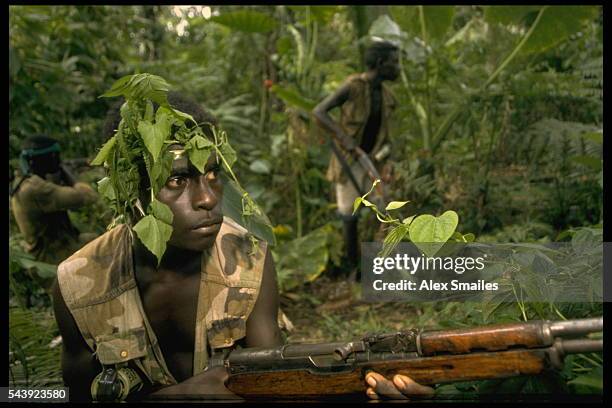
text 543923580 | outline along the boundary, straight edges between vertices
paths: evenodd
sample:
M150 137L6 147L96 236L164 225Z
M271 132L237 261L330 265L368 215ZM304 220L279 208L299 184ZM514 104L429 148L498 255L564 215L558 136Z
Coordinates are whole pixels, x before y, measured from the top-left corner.
M68 388L63 387L57 388L19 388L1 387L2 391L0 394L2 397L1 402L68 402L69 398Z

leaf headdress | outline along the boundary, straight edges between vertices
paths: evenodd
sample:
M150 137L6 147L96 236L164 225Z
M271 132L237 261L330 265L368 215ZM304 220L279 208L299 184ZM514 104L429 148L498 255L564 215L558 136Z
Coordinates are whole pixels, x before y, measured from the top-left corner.
M98 182L99 192L114 205L115 217L112 226L118 223L126 223L131 225L137 236L147 249L153 253L160 262L172 233L173 214L169 207L155 198L157 194L165 184L171 172L173 155L166 147L173 144L181 144L194 167L204 174L204 168L210 156L214 151L223 168L231 177L240 195L242 223L250 216L266 217L238 182L232 168L236 160L236 154L228 141L226 132L219 130L211 123L197 123L193 117L170 106L168 99L169 84L162 77L146 73L121 77L102 97L124 96L125 101L120 110L121 120L113 136L104 144L91 164L105 166L109 175ZM143 181L148 181L151 197L145 209L140 199ZM204 125L212 131L213 139L207 138L203 130ZM146 168L146 175L139 169L139 162ZM258 242L251 236L254 246Z

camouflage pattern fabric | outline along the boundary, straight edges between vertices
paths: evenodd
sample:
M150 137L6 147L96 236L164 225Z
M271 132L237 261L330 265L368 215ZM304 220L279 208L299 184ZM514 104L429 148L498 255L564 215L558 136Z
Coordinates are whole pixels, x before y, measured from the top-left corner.
M350 75L344 83L350 85L350 93L347 101L341 106L341 110L339 124L347 136L355 140L358 146L361 144L364 130L370 113L370 109L371 97L370 93L371 85L365 73ZM389 120L396 103L395 98L384 82L382 85L382 111L380 128L375 146L369 154L372 159L383 145L389 134ZM338 158L332 153L326 177L331 182L346 182L349 177L345 175ZM347 163L351 164L355 161L345 153L345 157L348 157Z
M166 385L175 384L176 380L168 370L154 333L144 312L135 279L132 260L132 244L134 238L129 226L119 225L79 250L58 267L58 280L63 297L85 340L102 364L107 365L117 364L132 360L145 372L151 382ZM208 257L203 257L202 276L198 304L194 353L194 375L205 369L208 361L208 348L214 350L233 346L236 341L246 336L246 323L259 293L267 245L262 240L254 254L250 254L251 246L246 230L225 216L220 231Z

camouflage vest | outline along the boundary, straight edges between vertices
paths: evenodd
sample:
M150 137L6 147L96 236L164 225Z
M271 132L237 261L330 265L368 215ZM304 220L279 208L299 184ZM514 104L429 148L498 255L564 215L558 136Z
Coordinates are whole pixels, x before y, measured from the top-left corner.
M80 249L58 267L58 280L63 298L87 344L103 365L114 365L132 360L148 377L152 383L167 385L175 384L176 380L168 370L156 337L144 311L134 275L132 242L134 238L131 229L121 224ZM194 353L194 375L204 370L208 362L208 346L212 351L233 346L236 341L246 336L246 323L259 293L267 247L265 241L261 241L255 254L249 255L251 244L247 236L247 231L226 216L209 256L203 258L196 322Z
M354 139L357 145L361 145L364 130L370 115L371 105L370 82L364 73L350 75L346 81L350 88L348 100L341 106L339 125L348 137ZM393 95L387 86L383 82L382 87L382 102L381 122L375 145L369 155L372 158L382 147L384 143L388 138L390 117L395 108L396 102ZM344 182L349 179L344 173L336 155L332 153L326 177L330 182ZM350 165L353 161L350 155L345 154Z

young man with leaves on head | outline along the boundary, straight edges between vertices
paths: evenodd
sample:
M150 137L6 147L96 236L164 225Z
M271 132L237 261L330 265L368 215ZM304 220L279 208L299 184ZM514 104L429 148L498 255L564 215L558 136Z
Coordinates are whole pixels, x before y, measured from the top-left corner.
M355 273L358 257L358 244L357 217L353 215L353 204L355 199L369 190L373 181L359 161L355 160L356 155L364 156L381 168L384 159L390 152L389 146L385 143L388 139L390 117L396 103L391 91L385 86L384 81L395 81L399 74L399 47L388 41L378 40L373 42L366 48L365 61L368 71L349 76L342 86L318 104L313 111L314 116L322 127L331 132L332 136L339 145L340 158L333 152L327 174L327 179L335 184L337 205L339 214L343 221L347 260L350 266L349 271ZM337 107L341 108L339 123L335 121L328 112ZM342 161L347 162L351 175L343 168ZM382 175L389 172L382 170Z
M119 224L60 264L54 298L56 318L64 340L62 362L64 379L73 399L118 400L146 398L236 398L223 384L229 375L224 367L206 369L210 360L237 346L272 347L283 343L277 320L279 299L273 262L266 242L252 237L247 230L221 212L224 187L220 172L226 171L236 180L231 168L236 159L224 133L217 133L213 120L197 105L166 97L167 85L162 78L144 73L120 79L105 96L125 95L127 102L121 106L121 120L113 137L104 145L94 163L105 163L109 170L109 178L102 180L100 189L115 205L125 224ZM247 195L243 195L245 213L258 212L257 208Z

